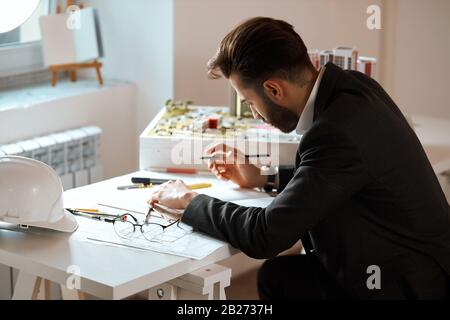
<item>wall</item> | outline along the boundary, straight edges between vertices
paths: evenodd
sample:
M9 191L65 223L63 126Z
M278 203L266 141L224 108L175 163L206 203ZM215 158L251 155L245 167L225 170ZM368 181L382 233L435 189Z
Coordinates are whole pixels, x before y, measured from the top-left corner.
M416 113L433 116L450 118L450 90L448 90L448 76L450 72L450 64L448 59L450 50L450 21L449 17L450 9L450 1L446 0L395 0L386 2L388 15L387 26L389 33L386 45L386 50L388 61L385 72L386 78L386 84L394 99L405 112Z
M145 0L119 1L91 0L85 2L89 5L98 8L105 53L103 72L106 78L122 79L134 82L137 87L136 97L137 107L136 111L137 127L128 129L136 131L135 139L138 140L139 135L164 104L165 100L173 96L173 0Z
M225 80L208 80L206 76L206 64L216 51L220 40L235 26L245 19L255 16L268 16L285 20L292 24L310 49L317 48L323 49L332 48L338 45L356 45L363 55L380 56L382 31L371 31L367 29L366 24L367 15L366 10L369 5L376 4L383 6L384 2L380 0L270 0L175 0L174 36L175 40L175 69L174 84L175 96L179 99L192 99L198 104L225 105L229 103L230 90Z
M404 112L446 117L450 118L450 109L447 104L450 99L446 76L450 73L450 64L447 59L450 48L450 38L447 34L450 29L450 20L448 16L450 9L450 0L378 0L250 0L175 0L175 27L174 31L175 43L175 71L174 84L175 96L179 99L189 98L200 104L225 105L229 103L229 87L225 80L208 80L206 76L206 63L214 54L220 41L227 32L240 22L249 17L261 15L283 19L293 24L309 48L331 48L340 44L357 45L361 54L379 58L377 78ZM382 30L371 31L366 28L366 8L372 4L380 5L382 12Z

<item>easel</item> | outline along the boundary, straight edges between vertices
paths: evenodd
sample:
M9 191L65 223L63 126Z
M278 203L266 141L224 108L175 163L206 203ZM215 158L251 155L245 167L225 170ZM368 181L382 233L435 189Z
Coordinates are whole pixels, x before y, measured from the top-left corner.
M97 78L100 85L103 85L103 80L100 68L102 67L102 63L94 59L94 62L86 63L78 63L58 65L54 65L49 67L49 69L52 75L51 84L52 86L56 86L57 81L58 77L58 72L67 71L69 72L69 77L72 82L77 82L77 72L79 69L90 68L96 68Z
M51 84L53 87L56 86L58 79L58 72L69 71L69 77L71 82L77 82L77 71L80 69L95 68L99 85L102 86L104 82L103 83L103 78L101 72L102 63L95 60L92 62L80 63L76 63L56 65L49 66L49 69L52 75ZM67 0L66 4L67 8L75 4L73 0ZM60 14L62 10L60 4L57 3L56 14ZM81 4L77 5L82 9L84 6Z

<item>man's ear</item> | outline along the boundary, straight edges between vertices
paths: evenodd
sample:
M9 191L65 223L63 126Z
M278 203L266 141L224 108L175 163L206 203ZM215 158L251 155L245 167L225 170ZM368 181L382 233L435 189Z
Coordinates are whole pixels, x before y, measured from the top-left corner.
M268 96L272 101L276 102L279 101L284 98L284 91L282 86L280 82L275 80L266 80L263 84L264 91L267 97Z

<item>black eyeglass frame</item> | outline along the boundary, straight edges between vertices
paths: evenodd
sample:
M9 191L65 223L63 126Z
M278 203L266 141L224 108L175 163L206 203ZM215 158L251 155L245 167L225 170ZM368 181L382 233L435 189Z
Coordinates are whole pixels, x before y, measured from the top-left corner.
M133 225L133 232L136 232L136 229L138 226L142 234L146 240L151 241L159 242L159 241L147 238L143 229L144 226L151 225L155 225L161 227L163 232L168 228L176 224L178 228L184 230L183 228L179 226L181 219L173 220L169 220L170 224L163 224L152 222L138 223L138 219L130 213L125 213L123 214L118 216L114 219L110 219L112 220L106 222L112 222L114 226L117 221L124 222L125 222L129 223ZM124 217L127 216L131 217L134 221L135 222L129 221L130 220L123 221L123 217ZM118 236L122 238L127 239L127 238L122 235L114 228L115 231Z
M81 211L70 209L66 209L73 214L89 218L111 223L113 224L114 230L118 236L122 238L128 239L122 235L116 230L115 225L117 221L129 223L133 226L133 232L136 232L136 227L140 227L139 228L145 239L149 241L153 241L152 239L148 239L145 235L144 230L143 232L143 227L149 225L154 225L158 226L162 228L162 233L166 229L176 224L178 228L179 228L185 231L179 224L181 221L181 219L173 220L167 220L171 223L167 224L163 224L152 222L138 223L138 219L130 213L126 213L118 215L107 214L101 213L102 214L94 213L85 213ZM122 219L129 216L134 222L130 221L127 219Z
M163 228L163 230L175 224L179 223L181 219L173 220L168 220L170 224L165 225L157 223L152 222L138 223L138 219L135 217L130 213L125 213L123 214L118 216L114 219L112 219L112 223L115 224L118 220L122 222L123 222L123 217L128 216L129 216L135 221L133 222L126 220L126 222L128 222L132 224L135 228L138 227L140 228L142 233L142 227L148 225L157 225Z

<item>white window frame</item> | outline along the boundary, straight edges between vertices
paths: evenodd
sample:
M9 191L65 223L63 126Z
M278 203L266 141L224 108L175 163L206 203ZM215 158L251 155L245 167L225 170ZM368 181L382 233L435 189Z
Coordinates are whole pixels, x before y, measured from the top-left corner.
M0 48L0 77L12 76L41 70L45 70L44 64L41 41L36 41L27 43L2 46ZM57 0L50 0L51 12L49 13L56 13L56 4Z

